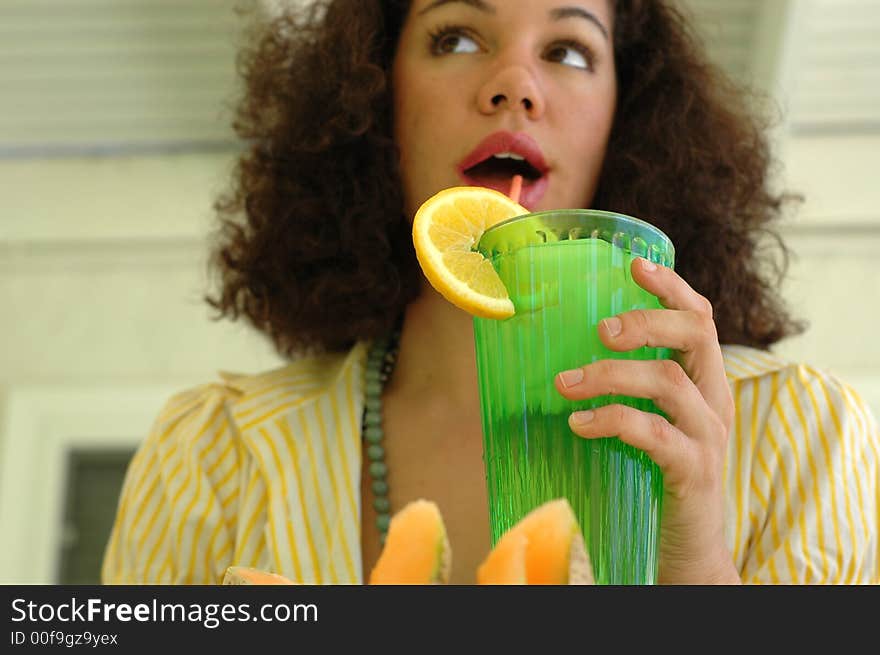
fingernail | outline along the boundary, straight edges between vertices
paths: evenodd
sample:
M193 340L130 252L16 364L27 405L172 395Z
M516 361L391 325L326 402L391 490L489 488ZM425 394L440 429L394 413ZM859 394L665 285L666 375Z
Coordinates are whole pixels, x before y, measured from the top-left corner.
M657 268L656 264L642 257L641 263L643 270L649 272L655 271Z
M611 336L617 336L621 333L622 329L622 323L620 319L616 317L612 317L603 320L602 322L607 330Z
M560 379L564 387L570 387L581 382L584 377L584 373L581 368L560 372Z
M585 425L589 423L593 420L594 416L594 410L585 410L571 413L571 421L574 425L579 426Z

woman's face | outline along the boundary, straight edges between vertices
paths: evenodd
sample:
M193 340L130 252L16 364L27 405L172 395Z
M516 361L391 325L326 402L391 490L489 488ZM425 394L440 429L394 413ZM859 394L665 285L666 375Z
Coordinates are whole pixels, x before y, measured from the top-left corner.
M531 211L568 207L588 207L592 201L611 129L617 94L612 41L613 17L608 0L413 0L401 34L393 66L394 129L401 156L401 167L407 212L411 218L424 200L445 187L476 184L508 192L514 174L524 175L521 203Z

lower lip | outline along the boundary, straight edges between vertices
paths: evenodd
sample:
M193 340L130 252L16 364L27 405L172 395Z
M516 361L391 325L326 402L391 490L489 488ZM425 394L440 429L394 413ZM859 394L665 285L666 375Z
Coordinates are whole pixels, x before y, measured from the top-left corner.
M545 174L535 180L523 180L520 197L518 203L530 211L534 211L534 209L543 197L549 183L549 175ZM509 196L510 184L491 183L487 184L478 182L470 178L463 173L459 175L466 185L471 186L482 186L487 188L491 188L504 194Z

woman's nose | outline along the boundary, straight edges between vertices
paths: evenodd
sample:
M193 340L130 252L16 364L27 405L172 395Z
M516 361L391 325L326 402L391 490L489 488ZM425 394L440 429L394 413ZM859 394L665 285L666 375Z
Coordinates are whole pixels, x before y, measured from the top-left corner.
M478 105L481 112L488 115L504 110L524 113L529 119L537 119L544 113L545 101L531 72L523 65L510 65L499 71L483 85L479 92L478 99Z

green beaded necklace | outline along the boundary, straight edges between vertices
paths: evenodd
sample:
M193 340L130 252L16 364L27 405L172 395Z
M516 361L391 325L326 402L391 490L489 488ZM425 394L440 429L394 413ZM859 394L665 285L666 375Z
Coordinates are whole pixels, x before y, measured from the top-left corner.
M368 471L372 480L371 488L374 496L373 506L377 513L376 526L379 532L380 545L384 545L390 521L390 502L388 496L387 467L384 461L385 453L382 443L384 432L382 425L382 391L394 368L399 351L399 342L400 332L397 328L389 337L375 341L368 354L365 372L365 401L362 426L362 437L367 445L367 455L370 462Z

